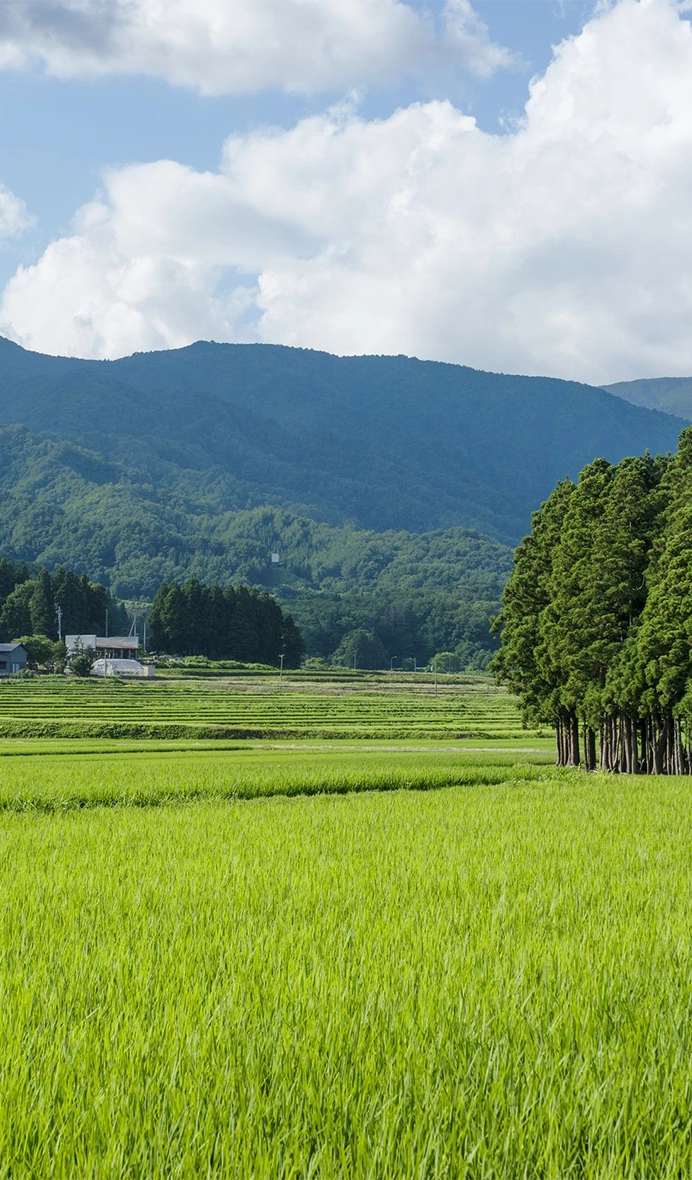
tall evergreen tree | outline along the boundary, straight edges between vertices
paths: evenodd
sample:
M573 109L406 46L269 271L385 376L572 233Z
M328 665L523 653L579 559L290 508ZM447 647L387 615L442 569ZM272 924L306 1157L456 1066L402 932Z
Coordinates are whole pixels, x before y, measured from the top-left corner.
M498 678L519 696L525 721L544 721L555 725L558 743L558 762L563 763L569 759L569 718L560 698L560 682L543 635L542 618L551 601L553 559L560 537L563 521L575 489L573 482L566 479L560 482L532 519L532 530L516 551L513 570L504 593L502 611L495 622L495 628L501 631L502 645L491 666Z
M0 642L11 642L20 636L33 633L30 605L36 584L29 580L21 583L9 594L4 603L0 612Z
M45 568L40 571L31 599L30 605L31 633L35 635L45 635L52 639L57 639L57 631L54 599L51 579L48 572Z
M669 499L664 512L664 525L654 549L648 576L648 593L637 634L633 662L642 686L641 710L649 726L651 753L646 768L659 772L686 773L690 771L692 736L692 713L689 688L692 678L692 427L682 432L678 451L665 474L662 486Z

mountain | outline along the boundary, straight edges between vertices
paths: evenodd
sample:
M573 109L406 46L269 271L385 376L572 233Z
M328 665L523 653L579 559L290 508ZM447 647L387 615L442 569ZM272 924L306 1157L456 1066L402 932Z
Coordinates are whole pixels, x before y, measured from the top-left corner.
M688 422L692 421L692 378L673 378L664 377L616 383L603 388L635 405L676 415Z
M117 578L131 592L149 592L161 580L192 568L199 576L229 578L239 566L228 548L237 513L268 505L287 510L293 517L352 531L421 533L462 528L513 546L527 530L531 513L563 474L574 475L597 454L616 461L628 453L673 450L684 421L632 405L604 390L556 379L509 376L403 357L337 357L321 352L267 345L226 345L201 342L183 349L135 355L112 362L42 356L0 338L0 552L53 565L63 561L109 581Z

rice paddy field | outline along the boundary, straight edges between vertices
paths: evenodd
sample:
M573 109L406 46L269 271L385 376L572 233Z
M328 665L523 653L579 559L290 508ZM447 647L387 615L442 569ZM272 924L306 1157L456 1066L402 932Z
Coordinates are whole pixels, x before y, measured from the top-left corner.
M436 686L428 674L413 676L355 676L316 680L306 676L285 676L280 690L278 676L239 676L207 681L162 680L158 682L86 681L58 677L0 682L0 737L158 737L318 739L454 739L466 737L510 738L522 736L517 702L507 694L494 689L489 679L477 676L440 678Z
M687 779L619 778L555 770L551 739L521 729L516 703L481 678L429 684L363 677L349 683L290 680L281 689L260 678L116 686L39 680L0 685L0 1177L7 1180L169 1180L208 1177L244 1180L433 1180L681 1178L692 1175L692 788Z

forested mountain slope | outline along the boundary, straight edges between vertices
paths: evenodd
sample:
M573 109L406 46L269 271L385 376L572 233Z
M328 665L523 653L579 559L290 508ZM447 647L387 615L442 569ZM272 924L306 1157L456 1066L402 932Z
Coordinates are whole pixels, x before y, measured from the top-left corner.
M202 577L212 559L225 557L232 512L272 504L305 519L372 530L422 532L460 527L480 531L512 545L528 530L530 515L560 476L574 474L597 454L614 461L631 452L673 450L683 422L634 406L602 390L554 379L505 376L402 357L335 357L328 354L276 346L197 344L187 348L103 362L44 357L0 339L0 426L0 485L3 489L0 548L20 558L77 562L65 545L78 545L91 576L102 578L127 563L129 585L140 561L142 587L193 565Z
M616 383L603 388L635 405L678 416L692 422L692 377L684 378L661 377Z

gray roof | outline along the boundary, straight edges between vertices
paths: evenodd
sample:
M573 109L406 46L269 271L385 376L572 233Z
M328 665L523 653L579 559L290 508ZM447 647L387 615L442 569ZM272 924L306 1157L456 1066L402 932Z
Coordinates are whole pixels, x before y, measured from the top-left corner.
M8 653L14 651L18 649L25 650L22 644L18 643L0 643L0 652Z

